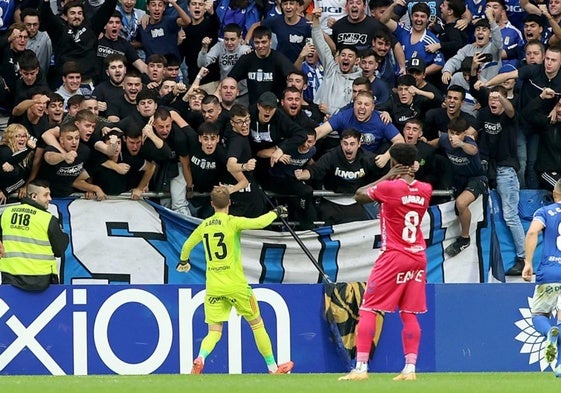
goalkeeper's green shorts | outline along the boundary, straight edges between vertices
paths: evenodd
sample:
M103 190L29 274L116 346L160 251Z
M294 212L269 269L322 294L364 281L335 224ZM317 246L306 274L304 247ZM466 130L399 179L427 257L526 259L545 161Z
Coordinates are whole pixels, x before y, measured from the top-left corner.
M204 302L205 318L205 322L208 324L214 324L228 321L232 307L236 309L238 315L240 315L249 321L253 320L260 316L260 310L256 299L250 286L245 289L236 293L225 296L213 296L206 293Z

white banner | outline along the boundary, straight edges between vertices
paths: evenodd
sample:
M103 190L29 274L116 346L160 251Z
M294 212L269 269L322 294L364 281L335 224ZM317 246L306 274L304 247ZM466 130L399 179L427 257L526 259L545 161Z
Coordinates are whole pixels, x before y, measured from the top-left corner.
M193 269L188 274L175 272L182 244L200 221L196 219L186 219L156 204L144 201L114 200L99 202L81 199L54 200L50 210L60 217L64 229L72 238L61 264L61 278L65 284L106 283L154 284L164 283L184 284L204 284L205 262L201 244L191 254ZM446 258L443 251L459 234L459 225L452 202L431 207L423 219L422 228L427 242L428 282L486 282L490 264L489 251L490 230L481 197L472 205L471 246L453 258ZM379 252L380 242L379 219L317 228L313 231L297 232L298 236L333 282L365 281ZM250 283L322 283L321 275L290 232L260 231L245 231L242 236L243 261Z

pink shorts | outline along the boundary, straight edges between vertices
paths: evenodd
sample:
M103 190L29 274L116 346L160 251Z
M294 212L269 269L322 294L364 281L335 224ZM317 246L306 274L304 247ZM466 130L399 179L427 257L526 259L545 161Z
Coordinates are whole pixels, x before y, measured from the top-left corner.
M382 253L376 262L369 277L363 298L361 309L366 310L375 310L393 312L397 309L408 312L417 313L426 313L426 294L425 290L426 280L426 253L410 254L394 250L390 250Z

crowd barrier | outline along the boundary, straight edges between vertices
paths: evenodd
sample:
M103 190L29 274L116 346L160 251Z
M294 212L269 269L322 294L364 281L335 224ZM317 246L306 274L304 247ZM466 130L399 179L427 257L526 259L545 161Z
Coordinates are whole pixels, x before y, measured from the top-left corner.
M11 286L0 286L0 375L38 374L67 375L118 374L166 374L189 373L193 359L207 330L203 320L203 285L56 285L41 293L24 292ZM545 341L532 327L528 301L533 291L533 284L427 284L428 312L420 316L422 336L417 367L418 372L549 371L549 365L544 361ZM352 359L340 347L341 331L327 322L324 296L328 286L318 284L273 284L253 286L279 362L292 359L295 363L294 373L345 373L352 364ZM255 346L250 327L232 312L222 340L206 361L205 373L265 373L266 367ZM372 372L398 372L403 366L401 343L401 323L397 314L386 314L379 343L370 362ZM338 324L343 321L344 307L340 310L327 309L329 313L335 312Z

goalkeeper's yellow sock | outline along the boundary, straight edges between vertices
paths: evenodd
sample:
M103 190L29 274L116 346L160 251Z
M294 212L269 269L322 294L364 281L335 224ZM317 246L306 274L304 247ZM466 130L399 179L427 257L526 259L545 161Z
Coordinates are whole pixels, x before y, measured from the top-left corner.
M265 328L263 321L262 320L256 324L251 326L254 336L257 347L259 351L263 357L270 371L276 371L277 365L273 353L270 338Z
M201 346L199 352L199 356L203 358L203 360L212 352L218 342L221 338L222 333L211 329L202 341Z

